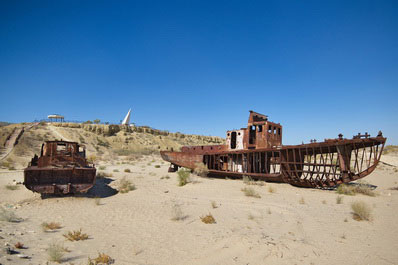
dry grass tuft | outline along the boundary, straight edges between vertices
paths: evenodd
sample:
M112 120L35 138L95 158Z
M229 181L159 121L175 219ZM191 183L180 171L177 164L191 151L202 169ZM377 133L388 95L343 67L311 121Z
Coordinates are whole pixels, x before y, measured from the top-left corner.
M84 232L83 234L81 229L73 231L70 231L66 234L62 235L70 241L79 241L88 239L90 237L86 234Z
M242 179L245 184L248 185L252 185L265 186L265 182L263 181L256 181L254 180L249 176L244 175Z
M201 221L206 224L212 224L216 223L216 221L214 217L209 213L208 215L200 217Z
M128 168L127 168L123 170L125 171L123 172L130 173L131 173L131 170Z
M327 204L327 201L326 200L322 200L322 204Z
M342 204L343 200L343 196L340 196L340 195L336 197L336 204Z
M42 228L44 232L56 230L61 228L61 224L59 223L54 222L46 223L48 222L43 222L41 225Z
M118 169L114 169L113 172L119 172L119 170Z
M136 189L135 185L130 181L125 178L127 177L123 177L120 181L118 187L118 191L122 193L128 193L128 192Z
M99 170L105 170L106 168L106 166L99 166Z
M112 264L114 263L114 259L113 259L108 255L104 253L98 253L98 257L93 259L88 258L88 265L107 265Z
M218 208L218 206L216 202L215 201L211 201L211 205L213 209Z
M249 187L244 187L246 188L242 188L241 191L243 191L245 195L246 196L258 198L262 198L261 197L253 188Z
M48 260L54 262L59 263L63 262L63 259L65 252L69 252L62 245L56 243L53 243L48 247L46 251L48 256Z
M97 172L97 173L96 177L99 178L113 178L113 174L104 172Z
M202 163L197 163L194 169L194 174L198 175L196 176L206 177L207 177L207 176L209 172L209 171L206 165Z
M299 201L300 204L305 204L305 200L304 197L301 197Z
M162 166L158 165L153 166L156 168L160 168Z
M370 221L372 217L372 211L371 207L364 202L362 201L356 201L351 204L351 207L353 211L352 213L353 215L353 219L359 221L363 220Z
M182 168L177 172L178 176L178 184L179 186L183 186L190 182L190 171L191 170Z
M100 204L101 206L101 198L99 197L95 197L94 200L95 205L99 206Z
M349 185L345 184L343 184L339 185L336 191L339 194L349 195L352 196L357 194L358 193L373 197L377 195L376 192L373 191L368 183L364 182L357 182L359 183Z
M275 193L276 192L276 188L275 188L271 186L268 187L268 192L271 193Z
M272 213L270 208L267 208L267 214L271 214Z
M20 242L17 242L14 246L15 248L20 249L24 249L24 244Z
M187 215L184 214L181 208L181 207L177 202L173 202L172 209L172 216L171 220L175 221L179 221L183 220L187 218Z

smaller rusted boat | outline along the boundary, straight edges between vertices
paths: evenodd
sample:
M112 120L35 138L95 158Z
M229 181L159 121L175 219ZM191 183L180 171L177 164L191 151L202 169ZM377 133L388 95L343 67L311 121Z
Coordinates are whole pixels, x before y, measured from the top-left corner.
M24 171L24 184L29 190L43 194L62 194L85 193L94 185L96 177L96 170L94 165L87 163L85 147L75 142L61 141L47 141L42 144L40 157L34 156L28 166Z

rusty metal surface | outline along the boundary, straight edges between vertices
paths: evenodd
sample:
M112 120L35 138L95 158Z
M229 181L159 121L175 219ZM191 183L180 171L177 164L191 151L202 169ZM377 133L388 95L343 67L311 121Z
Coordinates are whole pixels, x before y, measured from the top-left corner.
M24 171L24 185L32 191L44 194L56 194L85 193L94 185L96 176L96 170L94 166L89 164L86 159L84 146L79 146L79 144L74 142L60 141L47 141L42 146L40 157L34 156L28 166Z
M180 152L161 151L162 158L172 164L171 170L174 171L181 167L193 169L201 162L207 166L210 175L241 177L246 175L256 179L262 179L267 181L284 182L297 186L303 187L322 188L331 187L365 177L375 169L380 159L386 139L381 132L375 137L371 137L368 133L355 135L352 139L345 139L341 134L335 139L326 139L322 143L311 139L311 143L298 145L282 145L282 126L278 123L269 122L267 116L251 111L250 112L248 127L232 131L227 131L227 144L214 146L187 146L182 148ZM240 143L237 137L242 137ZM237 134L232 136L233 131Z

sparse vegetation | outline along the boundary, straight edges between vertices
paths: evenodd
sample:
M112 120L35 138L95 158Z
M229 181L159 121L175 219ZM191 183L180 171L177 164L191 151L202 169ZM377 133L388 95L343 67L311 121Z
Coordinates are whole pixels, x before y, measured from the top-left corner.
M48 260L53 262L60 263L63 261L64 253L68 251L63 247L63 245L56 243L52 243L47 249L46 251L48 256Z
M252 185L265 186L265 182L263 181L257 181L253 180L250 176L245 175L242 179L245 184L248 185Z
M52 230L50 231L56 230L61 228L61 224L56 222L52 222L48 223L47 222L43 222L41 225L43 231L46 232Z
M97 172L97 173L96 177L99 178L113 178L113 174L104 172Z
M340 196L340 195L336 197L336 204L342 204L343 200L343 196Z
M78 229L80 230L70 231L63 235L67 240L72 241L79 241L88 239L89 236L86 234L82 232L82 229Z
M23 249L24 248L24 244L20 242L18 242L13 246L18 249Z
M0 221L13 222L18 222L22 221L22 219L17 217L13 211L6 209L5 209L2 207L0 207Z
M372 211L371 207L364 202L362 201L356 201L351 204L353 219L359 221L363 220L370 221L372 217Z
M162 166L158 165L155 165L155 168L160 168Z
M347 185L348 184L343 184L339 185L336 191L339 194L349 195L352 196L357 194L358 193L373 197L377 195L372 189L371 189L369 184L365 182L358 182L358 183Z
M88 265L107 265L112 264L114 263L114 259L113 259L108 255L104 253L98 253L98 257L94 259L92 259L88 258Z
M262 198L261 197L253 188L249 187L244 187L246 188L240 189L244 192L245 196L258 198Z
M15 185L7 185L4 187L8 190L15 190L19 189L19 186Z
M131 170L128 168L127 168L123 170L125 171L123 172L130 173L131 173Z
M106 166L99 166L99 170L105 170L106 168Z
M180 205L176 202L173 202L172 209L172 216L171 220L175 221L179 221L183 220L187 217L183 212Z
M182 168L177 172L178 178L178 184L179 186L183 186L190 182L190 170L188 169Z
M216 223L216 221L214 217L209 213L208 215L200 217L201 221L206 224L212 224Z
M121 193L128 193L128 192L136 189L135 185L130 181L125 178L127 177L124 177L119 181L118 190Z
M202 163L197 163L195 166L194 170L194 174L196 174L198 176L203 177L207 177L207 176L209 172L209 171L206 165Z

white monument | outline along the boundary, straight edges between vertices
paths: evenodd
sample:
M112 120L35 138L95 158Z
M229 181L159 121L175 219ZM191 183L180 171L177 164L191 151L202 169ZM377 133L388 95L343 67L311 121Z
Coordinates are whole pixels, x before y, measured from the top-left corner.
M121 124L124 125L129 125L130 123L130 121L131 109L130 109L127 114L123 120Z

